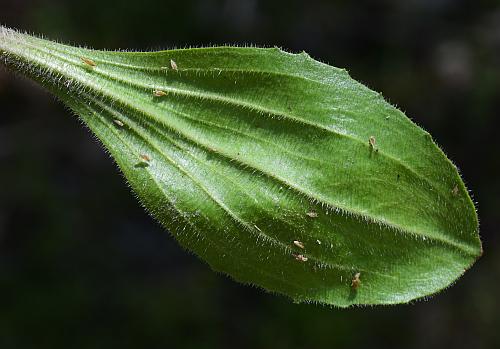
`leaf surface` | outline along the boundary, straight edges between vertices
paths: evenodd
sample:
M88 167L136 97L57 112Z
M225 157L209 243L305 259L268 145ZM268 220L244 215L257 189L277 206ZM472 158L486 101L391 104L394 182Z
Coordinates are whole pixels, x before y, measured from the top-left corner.
M214 269L228 274L238 281L287 295L297 301L319 302L344 307L354 304L387 304L402 303L432 294L448 286L470 267L482 252L476 211L456 168L436 145L430 135L410 121L403 113L385 101L382 96L350 78L346 71L316 61L305 54L290 54L275 48L218 47L150 52L122 52L98 51L64 45L2 28L0 32L0 57L7 67L37 81L52 92L77 114L109 151L144 206L184 247L200 256Z

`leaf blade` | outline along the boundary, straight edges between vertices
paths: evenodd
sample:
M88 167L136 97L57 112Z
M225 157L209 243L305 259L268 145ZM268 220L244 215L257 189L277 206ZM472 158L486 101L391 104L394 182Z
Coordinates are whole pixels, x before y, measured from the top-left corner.
M275 49L239 48L226 47L141 53L95 51L65 46L2 29L0 47L7 64L31 77L39 80L77 113L108 149L149 212L174 234L181 244L199 255L215 269L227 273L241 282L256 284L272 291L283 293L299 301L313 301L341 306L406 302L438 291L453 282L481 253L476 212L456 168L434 143L428 133L419 128L378 94L351 79L345 71L318 62L303 54L294 55ZM354 290L351 279L359 271L362 285ZM145 154L151 161L139 161Z

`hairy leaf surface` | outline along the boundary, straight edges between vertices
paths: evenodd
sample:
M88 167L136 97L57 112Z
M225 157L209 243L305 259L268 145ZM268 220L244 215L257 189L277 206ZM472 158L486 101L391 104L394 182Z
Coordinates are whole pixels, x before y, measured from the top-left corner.
M287 295L297 301L312 301L345 307L354 304L389 304L406 302L432 294L448 286L468 268L481 253L476 211L456 168L436 145L430 135L410 121L403 113L386 102L382 96L350 78L346 71L316 61L305 54L289 54L278 49L218 47L143 53L98 51L62 45L2 28L0 32L0 56L6 66L37 81L57 96L78 115L110 152L145 207L182 245L202 258L214 269L231 275L234 279Z

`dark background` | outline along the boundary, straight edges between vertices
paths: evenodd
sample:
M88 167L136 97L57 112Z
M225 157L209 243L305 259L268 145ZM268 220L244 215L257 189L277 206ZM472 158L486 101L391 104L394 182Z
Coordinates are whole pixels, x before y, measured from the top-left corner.
M409 305L342 310L312 305L295 305L286 298L234 283L226 277L212 272L204 263L182 249L141 208L100 146L64 107L37 86L0 69L0 348L335 348L500 348L500 246L497 233L500 226L500 121L500 7L497 1L412 0L408 1L347 1L181 0L177 1L147 0L108 2L102 0L56 1L0 0L0 23L66 42L98 48L154 49L229 43L280 46L292 51L307 51L312 57L349 70L353 77L382 93L434 136L461 171L478 204L485 254L455 286L428 300Z

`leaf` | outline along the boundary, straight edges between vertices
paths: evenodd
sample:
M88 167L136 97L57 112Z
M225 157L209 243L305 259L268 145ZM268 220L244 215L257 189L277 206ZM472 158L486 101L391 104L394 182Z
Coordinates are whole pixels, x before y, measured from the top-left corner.
M429 134L418 127L376 93L350 78L346 71L313 60L306 53L290 54L275 48L253 48L219 47L175 50L149 53L97 51L63 45L2 28L0 34L0 55L6 66L38 82L57 96L79 116L109 151L145 207L182 245L208 262L213 269L229 274L236 280L287 295L297 301L319 302L344 307L355 304L387 304L402 303L437 292L456 280L482 254L476 211L456 168L436 145Z

